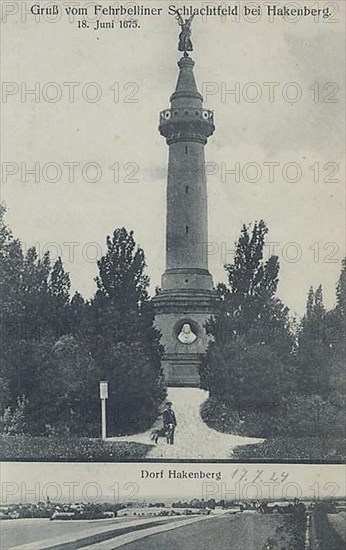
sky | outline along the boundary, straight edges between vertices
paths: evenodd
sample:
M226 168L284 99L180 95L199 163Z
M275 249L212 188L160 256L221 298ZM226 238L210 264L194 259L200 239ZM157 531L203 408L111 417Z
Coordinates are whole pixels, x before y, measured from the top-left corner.
M177 499L208 498L232 500L243 500L247 498L271 499L290 498L345 498L345 470L343 465L260 464L196 464L182 463L156 464L144 463L140 464L124 463L115 464L47 463L3 463L1 467L2 479L0 499L1 503L18 502L23 503L45 501L48 495L52 501L57 501L124 502L135 501L140 503L158 501L169 503ZM221 480L191 478L180 481L168 477L170 471L193 473L221 473Z
M76 20L70 22L66 15L54 22L42 18L37 22L18 5L18 13L8 16L3 28L2 78L5 85L2 107L3 124L1 200L7 204L7 223L28 248L35 244L40 252L50 249L53 258L60 254L72 280L72 291L77 289L87 298L95 292L96 261L105 250L105 238L117 227L124 226L135 231L135 239L145 250L152 291L158 285L165 266L165 195L168 148L157 128L159 112L167 107L177 79L179 54L176 49L179 28L164 2L148 1L142 5L163 7L162 16L140 18L140 29L78 29ZM309 286L323 285L326 307L333 307L336 283L344 253L344 65L343 40L345 4L338 1L338 13L326 21L304 18L294 24L277 18L272 24L264 15L257 23L244 19L196 18L193 23L195 74L198 86L205 98L205 107L214 110L216 130L206 146L209 208L209 267L215 283L225 280L224 262L229 262L242 225L264 218L269 228L267 252L278 254L281 267L278 294L294 314L303 315ZM36 179L24 172L36 164L38 172ZM239 89L239 98L226 92L233 88ZM23 93L36 87L38 97ZM228 171L239 169L239 179ZM196 6L204 4L198 1L185 4Z

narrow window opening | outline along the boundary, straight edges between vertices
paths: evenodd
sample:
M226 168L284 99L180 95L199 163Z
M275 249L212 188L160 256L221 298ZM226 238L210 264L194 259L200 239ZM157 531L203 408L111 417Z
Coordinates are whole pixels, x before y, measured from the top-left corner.
M188 155L188 146L185 146L185 154Z
M186 185L186 194L190 193L189 192L189 187L190 186Z
M189 232L189 228L190 227L186 226L185 230L186 232L186 236Z

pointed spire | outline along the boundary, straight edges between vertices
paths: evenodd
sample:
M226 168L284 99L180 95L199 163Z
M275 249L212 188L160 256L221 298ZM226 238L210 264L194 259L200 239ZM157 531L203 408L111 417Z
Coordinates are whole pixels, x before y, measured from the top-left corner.
M172 106L178 106L180 103L179 99L190 98L196 98L198 105L203 101L203 97L198 91L193 71L193 68L195 64L193 60L187 56L183 56L178 62L179 69L180 69L177 83L175 91L172 95L170 99Z

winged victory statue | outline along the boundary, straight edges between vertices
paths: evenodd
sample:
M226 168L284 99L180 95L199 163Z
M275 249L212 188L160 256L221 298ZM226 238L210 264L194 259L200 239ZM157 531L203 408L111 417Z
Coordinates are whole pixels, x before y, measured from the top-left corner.
M184 20L178 12L176 12L176 18L180 27L181 27L181 31L179 35L179 39L178 50L184 52L184 56L188 56L188 52L193 50L193 46L191 40L191 26L194 15L189 18Z

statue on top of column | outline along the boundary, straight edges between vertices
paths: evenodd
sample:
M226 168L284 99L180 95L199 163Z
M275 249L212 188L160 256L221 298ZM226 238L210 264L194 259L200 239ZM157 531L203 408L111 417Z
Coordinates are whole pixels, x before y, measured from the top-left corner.
M184 52L184 56L188 56L188 51L193 51L193 46L191 40L191 26L194 15L184 21L180 14L176 11L176 18L180 27L181 27L181 31L179 35L179 39L178 50Z

